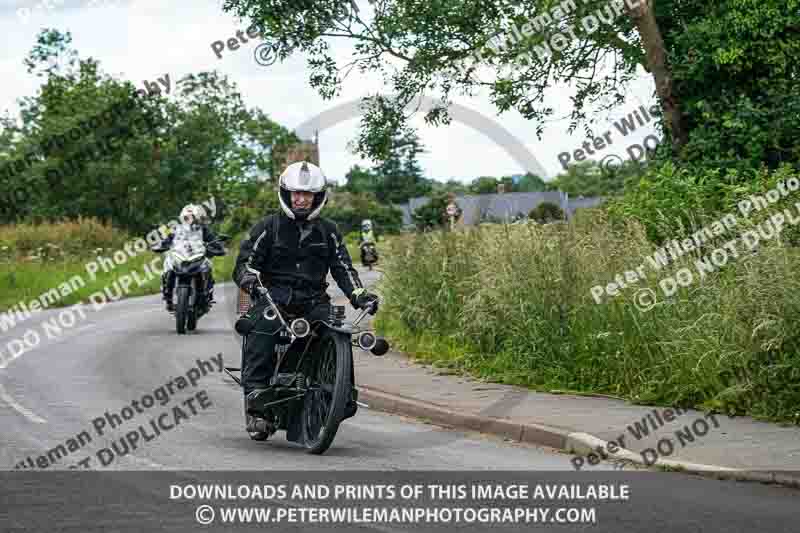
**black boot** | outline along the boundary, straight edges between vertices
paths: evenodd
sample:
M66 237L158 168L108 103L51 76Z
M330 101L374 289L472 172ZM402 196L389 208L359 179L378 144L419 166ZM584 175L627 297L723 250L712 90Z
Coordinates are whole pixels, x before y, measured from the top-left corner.
M166 310L166 311L170 313L174 313L175 311L175 306L173 300L172 294L168 294L164 294L163 298L165 302Z
M276 429L271 422L263 418L256 416L255 411L251 409L251 406L258 403L258 397L265 389L257 389L249 393L245 399L245 408L246 430L252 440L261 441L267 440L271 435L275 433Z
M167 312L171 313L175 313L175 306L173 302L174 284L174 274L170 271L162 274L162 292L163 298Z

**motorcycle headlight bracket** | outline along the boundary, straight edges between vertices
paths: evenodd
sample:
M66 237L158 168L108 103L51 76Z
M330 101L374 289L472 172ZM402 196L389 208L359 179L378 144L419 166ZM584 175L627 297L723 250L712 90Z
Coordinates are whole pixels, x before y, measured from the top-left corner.
M309 323L306 319L302 318L297 318L291 322L290 328L293 335L297 338L304 338L309 335L311 331L311 327Z

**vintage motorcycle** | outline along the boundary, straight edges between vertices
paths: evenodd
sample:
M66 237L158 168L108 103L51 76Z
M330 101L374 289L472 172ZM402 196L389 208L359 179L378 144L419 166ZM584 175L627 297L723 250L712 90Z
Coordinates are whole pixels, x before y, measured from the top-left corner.
M247 314L241 316L235 326L237 333L245 337L254 327L254 309L278 326L279 332L274 355L278 359L269 386L249 403L250 413L265 422L251 438L264 441L278 430L285 430L287 441L303 445L310 454L323 454L331 445L342 421L355 415L359 404L353 369L353 346L378 356L384 355L389 349L389 343L369 329L358 329L359 324L371 309L364 309L351 324L344 323L345 307L331 305L327 316L297 316L279 308L259 279L258 299ZM240 386L242 381L231 372L241 372L241 368L225 367L226 373Z
M210 257L227 255L223 244L231 238L226 235L220 235L217 240L205 244L197 232L185 231L178 228L171 247L167 247L163 243L151 249L157 253L167 253L164 263L165 271L171 269L176 275L175 291L176 303L175 307L176 329L179 335L196 329L199 318L208 313L212 307L210 277L212 266Z

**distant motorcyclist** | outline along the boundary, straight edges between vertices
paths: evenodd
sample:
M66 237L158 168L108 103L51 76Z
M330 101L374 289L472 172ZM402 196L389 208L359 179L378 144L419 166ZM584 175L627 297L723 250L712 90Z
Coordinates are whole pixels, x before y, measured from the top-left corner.
M181 225L162 242L161 247L170 249L177 234L184 238L201 240L207 246L218 239L208 226L208 218L204 210L200 205L188 204L181 210L179 218ZM162 293L167 312L175 312L173 297L176 277L168 258L164 263L164 271L162 275ZM213 294L214 282L213 275L210 271L208 280L209 294L209 303L214 303Z
M366 218L362 223L360 237L360 249L361 261L363 265L369 267L372 271L372 265L376 263L378 258L376 247L376 240L372 221Z
M267 216L252 228L248 238L242 241L233 275L233 279L240 288L255 296L255 308L266 303L257 300L261 283L268 290L273 301L282 308L302 316L328 317L331 299L327 292L326 278L329 271L339 287L355 308L360 309L373 305L371 312L377 312L377 296L365 290L352 263L343 239L336 224L319 216L327 200L327 179L320 168L308 162L297 162L288 166L280 176L278 193L281 212ZM277 337L264 331L277 331L275 325L258 312L251 332L246 335L243 346L241 378L245 400L246 429L252 439L261 440L265 433L256 429L264 427L264 421L249 414L249 403L268 386L274 371L274 349ZM351 417L355 412L355 402L347 407Z
M365 219L362 223L361 227L360 244L371 243L375 243L376 241L373 229L373 225L371 220Z

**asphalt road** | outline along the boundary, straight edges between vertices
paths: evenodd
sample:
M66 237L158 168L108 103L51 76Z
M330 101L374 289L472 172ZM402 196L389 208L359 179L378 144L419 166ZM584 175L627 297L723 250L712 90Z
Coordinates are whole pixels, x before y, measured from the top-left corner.
M47 472L85 466L98 471L195 471L182 478L195 479L214 471L259 471L261 480L270 480L270 471L297 472L307 476L326 471L441 471L440 480L456 471L483 471L486 480L492 471L526 472L529 480L592 481L611 478L613 472L573 473L567 454L479 435L454 432L412 420L364 409L343 424L331 449L324 456L313 456L287 442L279 432L267 442L252 442L243 431L242 396L234 382L213 361L221 352L225 366L239 366L240 350L228 316L232 291L218 290L218 307L200 320L197 332L179 337L175 332L173 317L165 312L158 296L119 301L93 313L91 307L60 335L47 335L40 323L59 316L60 309L40 313L0 337L0 347L7 358L6 344L31 329L39 332L41 343L0 369L0 468L8 470L44 460ZM673 473L627 473L614 479L630 481L632 500L608 507L595 525L557 526L559 530L636 531L796 531L800 510L797 490L700 478ZM148 478L107 478L102 482L73 484L91 473L64 472L50 483L51 494L31 479L30 470L17 470L0 483L0 532L30 524L41 513L42 505L61 506L60 516L72 516L64 525L83 531L104 524L118 530L134 530L152 515L129 517L123 509L105 504L96 514L82 514L64 503L62 495L117 494L132 501L146 497L153 508L169 503L162 489L142 489ZM197 528L192 516L181 509L169 529ZM142 426L132 451L119 439ZM111 429L112 412L124 418L126 405L130 419ZM162 405L156 391L169 382L173 387ZM410 527L374 524L362 527L384 531ZM56 520L47 529L52 530L63 524ZM149 396L156 398L149 408L146 403ZM101 436L98 419L105 419ZM198 367L198 359L206 361L205 368ZM130 408L136 400L140 413ZM370 357L356 350L355 357ZM50 452L58 446L67 452Z

